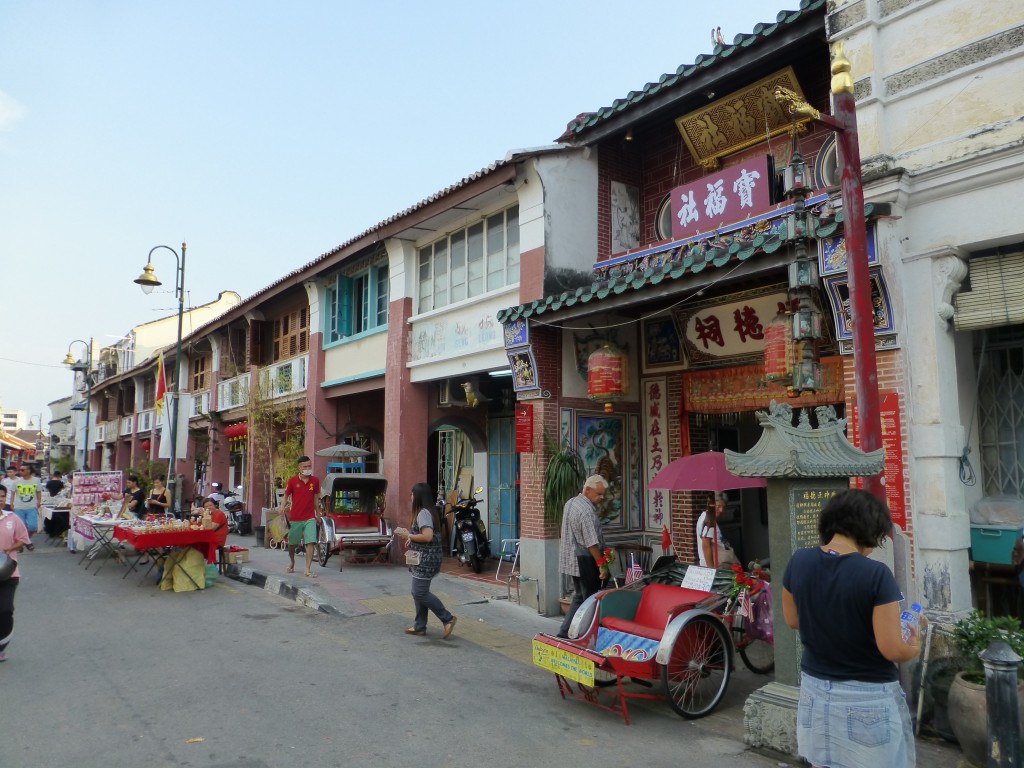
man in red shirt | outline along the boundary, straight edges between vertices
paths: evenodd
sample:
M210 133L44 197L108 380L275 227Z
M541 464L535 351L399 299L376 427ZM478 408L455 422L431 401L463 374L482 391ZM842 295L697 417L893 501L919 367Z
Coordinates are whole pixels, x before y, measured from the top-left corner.
M313 476L312 463L308 456L301 456L298 461L299 474L289 479L285 488L285 498L283 511L289 523L288 540L288 548L290 564L286 571L293 574L295 566L295 551L301 539L305 541L306 560L305 577L316 578L311 570L317 534L317 519L321 516L320 485L319 479Z

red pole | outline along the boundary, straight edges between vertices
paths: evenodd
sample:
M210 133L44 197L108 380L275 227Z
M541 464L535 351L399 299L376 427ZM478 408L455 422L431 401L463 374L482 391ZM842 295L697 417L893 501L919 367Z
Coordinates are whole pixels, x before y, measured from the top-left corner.
M848 62L839 49L832 68L833 116L842 127L837 133L846 244L855 377L855 391L859 414L859 428L862 450L870 452L882 447L882 437L870 278L868 263L867 240L855 102ZM884 501L885 491L882 475L864 478L864 488Z

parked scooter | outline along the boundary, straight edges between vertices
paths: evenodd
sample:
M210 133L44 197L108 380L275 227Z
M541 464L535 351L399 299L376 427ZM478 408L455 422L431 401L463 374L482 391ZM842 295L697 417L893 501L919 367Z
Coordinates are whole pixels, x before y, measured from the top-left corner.
M244 503L236 492L229 490L219 502L219 506L227 518L229 533L240 535L249 535L251 531L251 515L245 511ZM243 487L239 486L237 490L241 491Z
M483 492L483 487L479 487L474 490L474 498L461 499L451 506L454 518L451 534L450 551L461 563L471 565L474 572L478 573L482 571L484 561L490 556L490 546L478 506L481 500L475 497Z

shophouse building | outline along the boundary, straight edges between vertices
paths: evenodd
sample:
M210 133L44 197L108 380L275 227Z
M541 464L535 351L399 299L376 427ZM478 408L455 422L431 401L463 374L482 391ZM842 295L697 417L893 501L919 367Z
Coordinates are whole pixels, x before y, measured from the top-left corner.
M983 496L1005 495L1024 499L1024 222L1017 205L1024 191L1024 90L1018 85L1024 72L1024 5L1019 3L897 2L842 0L831 5L827 20L830 41L842 41L854 76L866 200L888 205L891 214L878 224L879 269L890 294L897 350L880 361L882 394L900 398L899 424L905 455L909 514L913 515L917 586L931 610L960 614L972 605L972 577L975 602L991 611L1017 612L1016 587L1000 605L984 605L985 597L1001 593L985 584L1007 582L1006 571L970 561L969 509Z

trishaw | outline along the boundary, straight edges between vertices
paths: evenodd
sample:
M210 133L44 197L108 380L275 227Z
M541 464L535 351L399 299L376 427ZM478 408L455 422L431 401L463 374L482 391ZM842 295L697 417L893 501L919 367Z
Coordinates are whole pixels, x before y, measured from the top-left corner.
M321 485L321 493L327 513L317 522L316 556L320 565L325 567L332 554L340 554L342 550L352 550L356 558L375 560L386 559L388 550L393 537L393 530L389 521L379 512L378 499L386 490L387 482L382 474L354 472L328 474Z
M745 664L755 673L767 674L774 669L774 651L770 626L770 599L766 581L757 580L749 595L765 594L749 604L759 606L761 616L742 617L734 590L734 573L727 568L716 571L706 589L680 587L689 566L676 563L622 588L604 590L585 600L574 617L569 632L570 640L539 633L533 640L533 663L555 674L560 696L580 699L621 715L628 726L630 722L627 699L668 699L675 711L688 720L707 716L717 707L727 688L734 665L734 651L738 651ZM653 693L654 682L660 680L665 693Z

